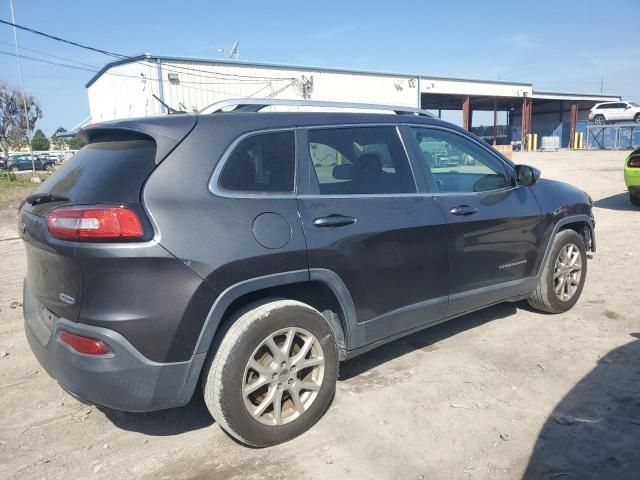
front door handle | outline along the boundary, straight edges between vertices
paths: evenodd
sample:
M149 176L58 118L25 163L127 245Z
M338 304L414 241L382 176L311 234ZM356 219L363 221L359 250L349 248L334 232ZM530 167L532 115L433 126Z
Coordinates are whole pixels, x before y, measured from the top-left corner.
M457 216L465 216L472 215L476 213L477 213L477 209L474 207L467 205L462 205L455 207L450 210L450 213Z
M313 224L317 227L340 227L352 224L356 222L356 220L354 217L346 216L338 214L332 214L327 216L314 219Z

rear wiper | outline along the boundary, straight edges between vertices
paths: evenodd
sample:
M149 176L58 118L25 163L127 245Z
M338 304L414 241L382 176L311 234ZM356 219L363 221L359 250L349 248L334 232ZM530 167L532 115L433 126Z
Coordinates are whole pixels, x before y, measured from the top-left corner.
M25 201L31 205L35 205L53 202L69 201L69 198L62 196L49 193L44 194L38 193L40 194L32 194L26 197Z

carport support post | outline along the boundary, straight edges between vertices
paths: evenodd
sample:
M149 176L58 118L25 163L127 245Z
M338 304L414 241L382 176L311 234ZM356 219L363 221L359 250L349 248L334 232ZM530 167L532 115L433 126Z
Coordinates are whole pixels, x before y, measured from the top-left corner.
M462 109L462 114L463 116L462 121L462 125L465 130L470 130L471 126L471 122L470 101L470 96L465 96L463 100Z
M497 146L497 99L495 96L494 98L493 120L493 146Z
M571 101L570 120L570 127L569 144L569 148L575 148L575 140L577 124L577 113L578 106L577 101Z
M521 124L521 133L522 137L521 139L523 147L527 144L527 136L531 131L531 119L532 115L531 108L531 99L524 97L522 105Z

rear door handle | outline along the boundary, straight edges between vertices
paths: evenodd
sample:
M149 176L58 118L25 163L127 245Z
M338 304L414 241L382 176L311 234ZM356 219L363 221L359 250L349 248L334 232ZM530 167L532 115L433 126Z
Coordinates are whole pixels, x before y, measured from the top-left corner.
M313 224L317 227L340 227L352 224L356 222L356 220L354 217L346 216L338 214L332 214L327 216L314 219Z
M477 213L477 209L474 207L467 205L461 205L451 209L450 212L451 214L459 216L465 216L472 215L476 213Z

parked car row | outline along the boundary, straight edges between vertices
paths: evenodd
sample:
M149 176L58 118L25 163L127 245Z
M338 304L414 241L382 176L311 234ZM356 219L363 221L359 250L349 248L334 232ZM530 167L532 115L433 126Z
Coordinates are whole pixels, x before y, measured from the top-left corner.
M11 155L8 160L0 156L0 169L8 170L14 172L29 170L35 167L36 170L52 171L57 160L51 156L33 156L30 154L19 154L17 155Z

